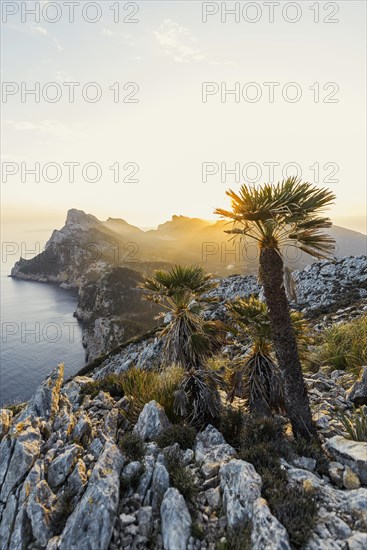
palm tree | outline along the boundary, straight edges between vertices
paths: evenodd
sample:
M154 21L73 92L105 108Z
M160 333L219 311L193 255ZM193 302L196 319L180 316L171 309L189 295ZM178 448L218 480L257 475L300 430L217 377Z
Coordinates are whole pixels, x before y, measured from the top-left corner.
M245 358L235 362L234 369L231 376L231 388L228 399L233 400L235 396L243 397L247 400L250 412L269 415L273 412L278 413L284 413L284 399L283 384L277 363L275 359L268 310L266 304L253 296L247 299L239 298L226 304L232 323L232 331L240 340L249 337L252 345ZM291 319L299 349L304 355L311 340L307 324L299 312L291 311Z
M232 210L217 209L215 213L233 221L233 227L228 233L252 238L258 243L260 254L260 265L259 274L264 290L265 297L268 308L271 331L278 363L284 374L286 408L295 436L309 439L317 434L312 419L307 392L303 378L296 340L291 320L289 306L283 283L284 275L284 266L281 250L286 246L294 246L314 257L321 258L328 258L334 249L334 240L319 230L332 226L330 219L319 215L324 208L330 205L335 198L334 194L326 189L320 189L293 177L274 185L268 184L257 187L244 184L237 195L233 190L226 191L232 202Z
M206 274L200 266L175 266L168 270L157 270L140 285L145 291L144 299L157 303L165 310L159 316L164 318L166 324L160 332L160 336L164 339L164 346L162 356L162 363L167 365L175 364L184 368L187 374L176 394L176 409L182 416L189 417L194 423L202 423L208 418L214 418L218 415L220 402L216 386L223 384L217 372L206 369L206 360L220 349L225 339L225 327L218 321L204 319L204 313L215 300L210 293L217 285L210 274Z

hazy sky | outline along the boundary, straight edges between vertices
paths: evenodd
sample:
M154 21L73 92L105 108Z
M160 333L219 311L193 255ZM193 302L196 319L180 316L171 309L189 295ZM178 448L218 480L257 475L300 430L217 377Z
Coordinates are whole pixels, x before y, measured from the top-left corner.
M338 199L330 215L345 226L365 231L366 202L365 119L365 38L366 3L362 1L319 2L319 14L314 10L315 2L274 2L274 23L267 2L239 2L240 20L221 12L221 5L234 8L235 2L203 4L199 1L121 2L119 15L114 1L78 2L73 23L69 22L70 11L64 2L1 2L3 10L2 57L3 100L2 107L3 166L2 207L6 220L35 218L55 220L56 228L64 219L67 208L80 208L101 218L120 217L142 227L154 226L177 214L213 219L213 208L226 205L225 190L229 187L237 189L242 181L269 181L273 165L275 181L281 179L288 162L300 167L288 166L288 176L301 168L303 179L334 189ZM34 167L39 162L40 181L25 171ZM74 103L69 102L70 82L76 82ZM38 99L24 92L37 86L41 91ZM40 19L21 8L36 8L40 8ZM128 181L114 181L120 165L120 180L138 170ZM221 173L221 162L229 171L237 166L237 174ZM202 91L204 82L211 93L203 102ZM213 174L203 178L203 162ZM215 11L203 23L203 10ZM71 182L71 163L78 163ZM96 93L101 93L101 100L92 103ZM223 93L235 89L238 96ZM52 102L56 94L61 94L59 101ZM273 89L275 101L268 100Z

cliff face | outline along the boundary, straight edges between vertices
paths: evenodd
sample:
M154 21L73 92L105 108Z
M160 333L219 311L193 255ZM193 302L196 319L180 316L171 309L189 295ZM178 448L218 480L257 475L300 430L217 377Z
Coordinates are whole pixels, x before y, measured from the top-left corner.
M81 281L78 306L74 315L84 325L83 344L86 349L86 360L90 361L100 355L108 352L122 342L147 331L154 327L156 323L154 319L158 312L158 308L153 304L142 300L142 292L137 286L143 279L139 273L131 269L122 267L109 267L101 275L99 270L89 269Z
M232 247L222 249L227 237L223 232L225 228L224 222L210 223L203 220L176 216L153 231L144 232L122 220L112 219L102 222L93 216L78 210L69 210L64 228L54 231L43 252L32 260L18 260L11 272L11 276L28 280L56 283L68 288L78 288L79 300L75 315L84 325L83 344L86 349L86 360L90 361L102 354L108 352L121 343L152 328L157 309L146 303L141 302L141 295L135 286L142 279L139 273L150 272L157 268L168 268L170 262L202 264L207 270L213 269L220 275L227 275L233 270L257 273L256 261L249 262L236 251L234 263L227 264L227 259L233 261ZM299 287L299 307L307 307L309 300L313 301L314 316L330 307L330 296L337 296L340 307L357 299L366 288L365 275L365 256L358 256L356 260L338 260L334 262L317 262L300 272L295 271L295 279ZM242 291L256 293L260 290L254 277L239 275L222 279L217 293L220 298L229 299ZM338 228L340 251L344 253L347 248L345 235L351 236L350 247L359 250L366 241L362 235ZM292 267L306 264L311 258L301 257ZM216 312L219 316L224 307ZM207 246L205 255L202 249Z

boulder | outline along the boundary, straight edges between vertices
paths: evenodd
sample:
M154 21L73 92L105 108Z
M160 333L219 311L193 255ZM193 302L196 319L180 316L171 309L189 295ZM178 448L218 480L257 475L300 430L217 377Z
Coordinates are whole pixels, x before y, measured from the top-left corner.
M5 409L0 409L0 441L1 441L8 431L10 426L13 414L11 410Z
M42 439L39 429L33 427L28 420L27 422L19 423L11 429L9 433L3 440L0 445L0 483L3 476L3 481L1 485L0 501L6 502L8 496L19 484L29 472L40 453L41 443Z
M116 516L119 499L120 474L124 463L124 459L120 451L114 443L108 441L94 468L83 496L72 513L68 518L60 540L60 550L104 550L108 549L111 539Z
M38 388L35 393L26 406L21 412L17 420L19 422L24 421L28 416L33 417L38 417L44 420L48 420L53 421L58 411L58 407L60 394L60 389L63 381L64 371L64 365L60 364L51 372L50 376L46 378Z
M154 469L152 481L152 505L154 512L158 509L161 504L163 497L169 487L169 474L164 464L157 462Z
M363 405L367 405L367 366L362 366L361 371L359 377L355 383L350 389L347 393L348 398L356 405L359 406Z
M63 483L70 473L82 449L79 445L74 444L67 447L64 452L57 456L51 463L48 470L48 482L51 487L57 487Z
M326 446L328 450L335 458L339 462L351 468L359 477L363 485L367 485L367 442L359 442L347 439L341 436L335 436L326 441Z
M191 534L191 517L184 499L177 489L173 488L169 488L166 492L163 499L160 510L162 523L162 533L164 549L167 550L187 550L187 544Z
M236 451L228 444L226 442L222 434L215 428L211 425L208 425L206 429L197 436L195 447L195 458L198 463L212 464L219 463L229 460L236 455Z
M226 513L228 529L233 532L244 527L247 523L252 522L251 540L252 547L264 550L290 550L289 538L286 530L271 513L265 500L261 498L261 478L251 464L241 460L233 460L221 466L219 475L223 494L223 506Z
M140 533L148 538L149 538L153 530L153 512L152 507L148 506L140 508L137 513L137 517L139 528Z
M157 438L166 428L170 426L170 423L163 408L154 400L145 405L139 416L138 421L134 428L133 432L137 434L145 441L151 441Z
M30 495L27 504L27 514L31 522L33 535L40 546L45 547L54 534L52 524L55 517L57 501L57 496L53 493L45 480L41 480L36 486Z

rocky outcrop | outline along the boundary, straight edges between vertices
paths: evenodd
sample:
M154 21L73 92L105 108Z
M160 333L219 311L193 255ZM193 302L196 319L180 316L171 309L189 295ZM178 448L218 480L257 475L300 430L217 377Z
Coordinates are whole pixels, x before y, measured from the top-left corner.
M137 287L142 280L142 276L136 271L128 267L112 266L105 265L102 273L92 265L85 273L80 283L78 305L74 315L84 325L83 344L86 350L86 360L91 361L97 357L110 351L123 342L146 332L155 326L154 318L158 313L157 306L141 299L141 290Z
M232 460L226 464L222 465L219 472L221 487L223 494L223 505L226 512L229 531L235 532L247 525L251 524L251 544L254 549L275 550L290 550L288 535L285 529L271 513L266 502L261 496L261 478L250 463L239 460Z
M64 374L64 365L60 364L40 386L34 395L20 414L17 419L18 422L22 422L27 417L41 418L46 421L53 421L58 411L59 396Z
M209 464L215 464L223 462L232 458L236 455L236 451L231 446L227 444L222 434L217 429L210 425L202 432L198 435L195 447L195 459L200 464L204 464L207 470Z
M170 426L170 423L163 408L155 401L151 401L145 405L134 428L134 432L138 435L145 441L152 441L158 437L166 428Z
M166 492L163 499L161 507L162 531L164 550L186 550L188 541L191 533L191 527L192 521L186 504L184 499L177 489L173 488L169 488Z
M85 493L73 512L68 518L60 540L59 550L77 550L81 548L88 550L108 548L111 539L119 498L119 476L124 463L124 458L114 443L107 442L104 451L95 465Z
M358 380L353 385L348 392L348 397L356 406L367 405L367 366L362 366Z
M347 466L356 472L362 482L367 486L367 442L359 442L350 440L337 435L327 440L326 444L329 451L338 461Z

